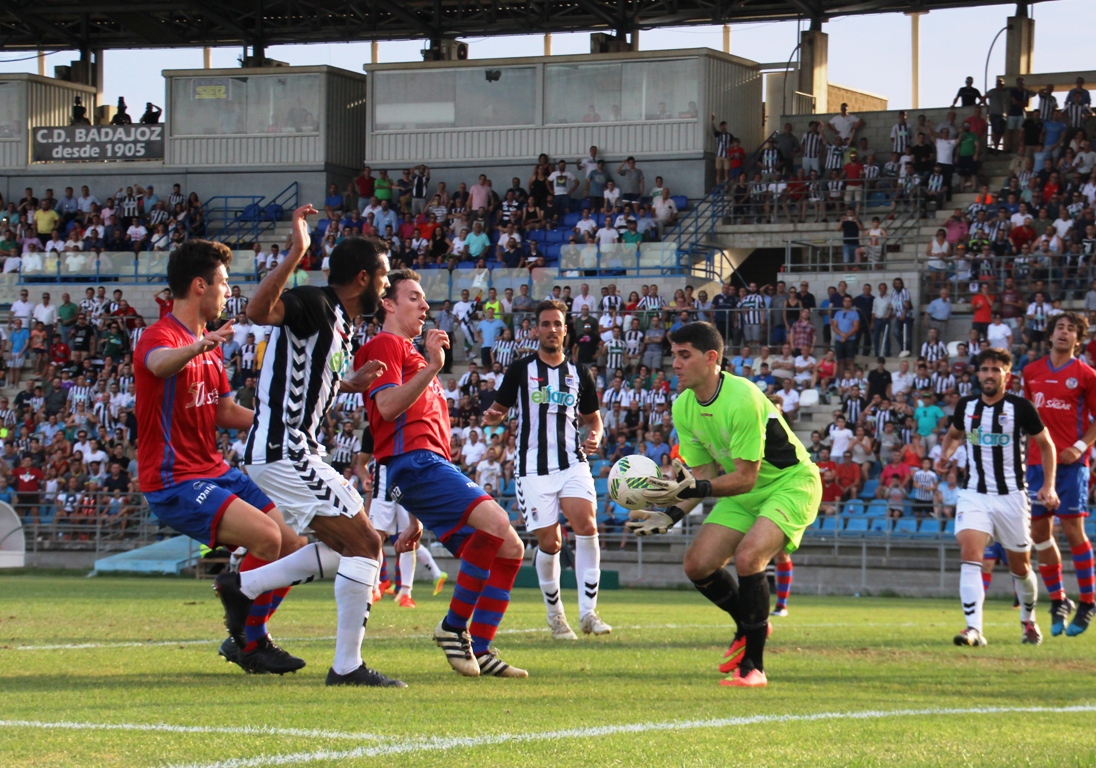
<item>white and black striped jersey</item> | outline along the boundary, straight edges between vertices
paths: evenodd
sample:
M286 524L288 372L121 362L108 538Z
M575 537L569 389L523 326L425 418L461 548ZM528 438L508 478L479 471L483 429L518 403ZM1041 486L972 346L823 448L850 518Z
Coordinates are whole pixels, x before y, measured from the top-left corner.
M962 397L970 396L973 391L973 382L960 380L957 384L957 388L958 394Z
M810 131L803 134L801 141L801 145L804 158L818 158L820 155L820 150L822 146L822 137L820 133Z
M921 357L925 358L926 362L931 364L948 357L947 346L942 342L931 343L927 341L922 344L921 353Z
M1077 102L1073 102L1066 105L1064 110L1068 125L1072 128L1084 128L1086 118L1089 113L1089 108L1085 105Z
M100 401L95 403L93 411L98 420L98 425L107 428L108 432L112 432L118 424L110 405L109 401Z
M915 375L913 381L913 390L920 391L927 389L932 389L933 380L932 380L931 376L920 377Z
M642 297L641 298L637 307L641 310L654 310L666 307L666 300L660 295L650 295Z
M827 148L826 161L825 166L826 170L839 170L844 168L844 147L839 144L832 144Z
M1043 431L1044 426L1034 405L1021 397L1007 393L1003 398L991 406L980 397L961 398L956 407L950 425L965 433L969 451L968 476L964 479L962 487L983 494L1005 495L1026 489L1025 479L1027 444L1025 437L1036 435Z
M496 340L491 349L495 362L497 362L502 366L504 370L511 364L517 354L518 342L514 340Z
M933 392L938 395L942 395L949 389L954 389L956 386L956 379L954 375L949 372L948 373L934 372L931 377L932 380Z
M351 320L331 287L301 286L282 293L284 321L270 332L256 389L254 421L247 440L244 460L246 464L264 464L287 458L296 459L307 452L322 456L327 452L316 436L337 393L341 379L352 371Z
M918 469L913 473L913 498L919 501L926 502L932 501L934 496L934 491L938 483L938 479L934 471Z
M631 403L631 397L628 390L611 387L604 391L602 399L606 407L610 409L613 404L619 403L624 409Z
M83 402L87 405L90 405L94 390L92 386L88 385L81 386L79 385L73 385L68 392L68 401L73 409L78 403Z
M623 339L615 338L605 342L607 358L607 370L612 371L624 368L627 349L627 344Z
M130 195L116 199L116 205L121 211L123 218L131 218L137 216L138 212L138 200L134 195Z
M155 226L164 222L170 217L170 213L168 211L156 208L147 214L150 226Z
M595 383L587 367L567 360L557 367L550 366L537 355L530 355L514 362L507 370L498 391L496 402L499 406L518 409L518 476L547 475L586 461L578 431L578 416L598 413L599 406Z
M765 298L759 293L752 293L744 297L739 304L739 308L743 310L740 315L743 323L747 325L759 325L764 322L765 310Z
M644 333L640 330L627 330L624 335L624 340L627 354L631 356L638 356L642 348Z
M226 305L225 309L226 313L229 318L234 318L241 314L245 314L249 301L248 297L242 296L230 296L226 301Z
M623 306L623 298L618 294L609 295L603 296L601 300L601 308L603 313L609 312L612 310L621 310Z
M775 171L780 162L780 152L775 148L767 148L761 151L760 162L763 169L768 172Z
M10 428L16 424L18 418L14 410L10 409L0 409L0 425Z
M355 392L344 392L339 394L336 400L335 407L344 417L350 417L364 408L364 402L361 393Z
M928 178L926 185L927 191L931 193L938 193L943 191L944 187L944 178L942 174L933 173Z
M134 328L129 332L130 350L135 349L140 338L148 328L146 325L141 327Z
M1041 121L1046 122L1052 120L1054 111L1058 108L1058 102L1056 97L1052 94L1039 93L1038 115Z
M344 432L340 432L333 439L332 444L331 463L334 465L346 465L353 464L356 458L356 455L361 448L361 440L352 432L348 434Z

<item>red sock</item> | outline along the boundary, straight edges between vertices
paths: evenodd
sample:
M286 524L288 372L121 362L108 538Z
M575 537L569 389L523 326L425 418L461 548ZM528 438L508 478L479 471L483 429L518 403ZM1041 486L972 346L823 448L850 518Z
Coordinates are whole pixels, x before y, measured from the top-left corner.
M257 648L258 641L267 635L266 622L271 609L274 592L266 592L261 594L253 601L245 627L245 636L246 642L241 651L250 652ZM255 556L248 552L240 564L239 571L246 572L267 565L269 562Z
M1039 565L1039 571L1048 592L1049 600L1066 600L1066 594L1063 587L1062 567L1060 563L1057 564L1045 565Z
M480 654L486 652L509 605L511 592L522 564L522 559L496 557L485 587L477 602L469 629L473 644L473 653Z
M992 571L988 572L984 571L982 573L982 579L984 591L988 592L991 585L993 579L993 575Z
M445 622L450 628L457 630L465 629L488 579L494 562L504 540L483 531L476 531L466 542L461 553L461 563L449 609Z

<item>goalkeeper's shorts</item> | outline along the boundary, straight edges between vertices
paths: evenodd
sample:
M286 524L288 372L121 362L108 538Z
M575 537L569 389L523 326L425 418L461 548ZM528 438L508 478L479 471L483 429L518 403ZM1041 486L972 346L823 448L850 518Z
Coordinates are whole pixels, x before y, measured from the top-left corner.
M761 489L756 489L748 493L720 499L705 520L705 524L718 524L746 534L759 517L765 517L777 525L784 533L787 539L785 550L790 553L798 549L805 529L815 521L822 498L822 485L818 469L812 464L786 470L787 475Z

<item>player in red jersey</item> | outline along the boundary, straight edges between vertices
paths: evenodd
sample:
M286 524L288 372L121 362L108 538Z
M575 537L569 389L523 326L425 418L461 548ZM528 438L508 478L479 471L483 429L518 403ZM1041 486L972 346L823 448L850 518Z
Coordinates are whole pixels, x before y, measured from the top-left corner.
M425 333L426 360L410 341L421 334L429 308L416 273L407 269L389 274L390 285L377 312L384 329L356 353L355 364L360 367L366 360L383 363L386 369L367 389L366 405L374 442L374 459L386 467L390 495L411 514L411 524L397 539L397 550L419 541L425 524L451 552L462 560L448 614L435 628L434 638L454 670L465 676L527 677L527 672L504 663L490 644L509 604L510 593L522 562L524 547L503 509L481 488L461 473L451 461L448 407L437 378L450 342L445 332L434 329Z
M1089 471L1089 452L1096 438L1096 372L1075 356L1087 335L1087 320L1075 312L1065 312L1055 317L1049 331L1050 356L1029 364L1023 370L1024 396L1035 405L1059 453L1056 488L1061 504L1055 513L1033 501L1043 482L1041 460L1038 452L1029 452L1027 483L1033 499L1031 533L1039 562L1039 570L1051 598L1052 636L1075 636L1084 632L1096 613L1096 595L1094 589L1093 548L1084 531ZM1053 523L1056 514L1070 545L1079 591L1079 606L1068 628L1065 623L1074 607L1063 589L1061 556L1053 534Z
M272 502L246 475L228 466L216 446L217 429L249 430L254 412L233 402L220 344L232 335L231 321L216 331L206 332L206 324L218 318L229 294L227 268L233 256L225 244L190 239L169 256L168 281L176 300L172 310L143 333L133 354L138 432L138 461L140 486L157 518L174 529L206 545L248 548L240 569L254 568L299 550L303 541L287 526ZM251 640L230 637L221 647L221 654L250 672L282 673L299 669L306 664L273 644L265 628L287 589L264 594L249 617Z

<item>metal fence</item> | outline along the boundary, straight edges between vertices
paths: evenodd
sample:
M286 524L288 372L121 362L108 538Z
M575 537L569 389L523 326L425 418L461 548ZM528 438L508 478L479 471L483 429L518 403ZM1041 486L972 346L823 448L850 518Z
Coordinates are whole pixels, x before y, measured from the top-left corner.
M789 166L784 166L790 174L778 178L774 172L756 168L753 176L725 188L726 203L725 214L727 222L733 225L771 223L806 223L839 222L850 207L862 216L878 215L884 221L900 218L922 218L927 215L926 196L920 186L907 186L898 178L863 179L860 186L848 186L844 179L795 179Z
M160 538L177 534L161 525L151 512L142 494L122 494L118 500L113 494L103 492L74 494L75 500L63 492L55 495L41 494L36 500L21 496L12 506L22 521L28 552L51 551L92 551L99 553L124 551L144 546Z

